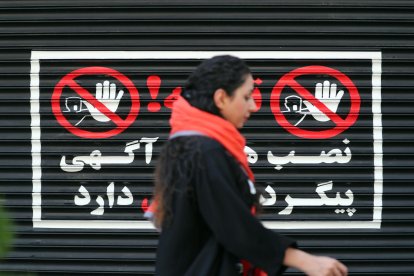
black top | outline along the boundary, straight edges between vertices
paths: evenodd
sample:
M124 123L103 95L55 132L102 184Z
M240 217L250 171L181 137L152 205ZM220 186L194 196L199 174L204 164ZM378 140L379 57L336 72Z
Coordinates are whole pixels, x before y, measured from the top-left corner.
M285 268L282 264L285 250L290 246L295 246L295 242L289 238L280 235L264 227L256 217L252 215L250 209L254 201L254 197L250 191L247 177L237 162L224 148L221 144L214 140L203 136L173 138L169 143L173 143L179 139L189 139L196 140L196 145L188 150L198 150L200 154L199 165L187 169L196 170L192 177L191 181L177 184L173 202L173 217L168 225L163 226L157 251L156 275L166 276L183 275L211 276L218 275L239 275L237 271L237 264L241 259L245 259L267 272L269 276L282 274Z

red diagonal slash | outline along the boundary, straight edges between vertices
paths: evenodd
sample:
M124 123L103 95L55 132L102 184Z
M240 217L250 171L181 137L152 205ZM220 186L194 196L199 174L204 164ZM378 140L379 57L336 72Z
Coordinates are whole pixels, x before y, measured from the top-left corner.
M302 98L307 100L311 103L317 108L321 111L327 116L337 125L342 125L346 122L340 116L333 112L322 102L318 99L310 92L296 81L296 80L292 79L290 81L289 79L289 84L293 90L295 90L298 94L302 96Z
M299 137L311 139L325 139L333 137L346 130L354 124L358 117L361 102L358 90L350 78L338 70L329 67L314 65L312 66L306 66L293 70L281 77L272 90L271 99L271 108L277 122L285 129L292 134ZM285 117L280 108L280 97L282 92L287 86L290 87L299 94L302 98L307 100L332 120L336 126L330 129L318 131L301 129L300 127L292 125ZM319 100L310 92L295 80L296 77L304 75L319 75L321 74L328 75L335 78L348 90L351 102L349 113L345 119L341 118L339 115L332 111L323 103Z
M88 90L82 87L74 80L68 80L66 84L67 85L76 92L79 96L93 105L96 109L109 118L118 126L122 126L125 125L125 120L124 120L115 113L108 109L106 105L105 105L94 97Z

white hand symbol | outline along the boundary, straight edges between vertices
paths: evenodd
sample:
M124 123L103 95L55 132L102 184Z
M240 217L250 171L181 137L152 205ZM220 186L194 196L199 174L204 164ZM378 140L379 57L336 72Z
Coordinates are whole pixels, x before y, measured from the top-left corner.
M337 91L337 85L334 83L330 84L330 82L326 80L323 84L318 82L315 87L315 98L324 104L330 110L334 113L336 113L340 102L345 92L342 90ZM310 113L316 120L321 122L325 122L331 119L311 103L305 100L303 102L306 106L310 112Z
M111 112L115 112L125 91L121 90L116 94L116 84L108 81L104 81L103 83L96 83L96 92L95 96L97 100L106 106ZM91 115L94 119L100 122L106 122L110 121L110 118L103 114L95 107L87 101L83 101Z

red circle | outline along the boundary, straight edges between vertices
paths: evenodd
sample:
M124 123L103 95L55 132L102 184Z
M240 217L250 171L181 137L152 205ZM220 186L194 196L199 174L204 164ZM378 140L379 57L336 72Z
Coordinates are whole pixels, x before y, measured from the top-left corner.
M275 85L271 93L271 109L278 124L294 135L302 138L315 139L324 139L331 138L341 133L354 124L357 119L360 108L360 97L357 89L351 79L341 72L335 69L323 66L312 65L314 66L307 66L295 69L281 77L279 81ZM301 129L291 124L284 116L280 109L280 95L285 87L293 83L297 83L294 79L299 76L304 75L309 75L312 74L324 74L329 75L335 78L347 88L349 92L351 103L349 114L344 120L338 119L340 117L336 115L337 121L331 120L336 123L336 126L330 129L318 131L312 131ZM292 87L296 92L295 87Z
M116 70L110 68L94 66L96 67L87 67L75 70L64 76L55 86L51 99L52 110L60 125L61 125L73 134L80 137L93 139L106 138L119 134L129 127L135 120L138 114L140 106L139 98L139 94L132 81L124 75ZM131 107L128 116L124 119L117 118L116 128L107 131L99 132L95 132L84 130L72 125L65 117L62 113L60 103L60 99L64 87L76 83L74 78L84 75L96 75L99 74L103 74L108 75L116 79L124 85L129 90L131 101ZM107 116L111 117L115 116L118 117L115 113Z

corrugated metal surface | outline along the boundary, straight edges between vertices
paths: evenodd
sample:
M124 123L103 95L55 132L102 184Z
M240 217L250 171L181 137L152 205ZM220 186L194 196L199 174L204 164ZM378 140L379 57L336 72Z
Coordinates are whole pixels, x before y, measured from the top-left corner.
M102 274L153 274L157 236L153 230L88 228L98 221L115 220L116 227L142 219L141 202L151 191L151 172L160 147L167 137L169 109L164 101L182 82L198 62L194 59L135 59L104 59L100 61L93 58L39 59L39 84L33 83L33 51L256 51L288 51L305 54L309 51L381 53L381 58L363 58L319 57L292 58L292 53L275 59L257 58L249 60L262 96L262 106L243 131L251 147L258 155L258 161L252 165L260 185L271 186L277 195L277 202L265 208L263 216L264 221L296 221L279 231L297 238L302 248L318 254L325 254L338 258L350 267L350 275L414 275L414 233L412 167L414 163L413 126L414 6L411 1L305 1L263 1L260 5L253 1L182 1L166 4L160 1L0 1L0 129L0 191L15 225L16 237L13 249L0 267L3 272L37 272L42 275ZM288 131L292 126L281 128L271 110L272 89L279 80L291 70L316 64L335 68L352 79L361 97L358 120L348 130L331 138L314 140L295 136ZM53 91L63 76L76 69L91 66L103 66L115 69L129 78L138 89L141 103L138 116L128 130L110 138L98 139L82 138L72 134L58 123L51 107ZM341 194L350 188L354 196L355 216L334 214L337 207L317 206L294 208L291 215L283 216L278 213L286 207L285 196L319 199L314 194L316 185L331 180ZM135 162L118 165L109 164L100 170L86 164L84 171L71 173L63 171L59 165L63 154L70 160L76 156L87 155L98 148L103 155L125 157L126 142L141 140L141 148L135 152ZM347 146L352 150L353 160L347 164L288 164L276 171L267 156L269 150L276 156L286 156L293 148L297 155L321 157L321 150L341 149L342 153ZM81 206L74 205L74 197L82 184L94 200L101 195L107 207L110 203L106 196L110 182L114 182L115 202L123 187L128 187L134 196L133 204L107 208L104 214L93 217L90 213L100 204ZM53 228L33 227L33 217L39 210L38 194L42 196L42 220L62 221L77 220L70 225L84 225L83 228ZM156 99L162 107L154 112L148 110L149 103L153 102L147 80L150 75L160 76L162 82ZM147 162L142 137L159 137L153 148L153 161ZM375 212L381 216L380 228L361 228L348 225L371 220ZM327 74L313 74L312 79L305 78L299 82L312 92L316 82L324 82ZM338 109L338 115L344 117L350 113L352 98L348 95L343 98L344 107ZM87 77L78 81L93 92L95 79ZM36 121L42 134L39 143L32 143ZM130 113L131 105L120 106L118 114L123 117ZM320 122L308 120L307 129L323 129ZM383 192L374 189L374 180L381 182L383 176ZM320 229L303 229L303 225L319 225ZM373 70L374 62L382 64L380 72ZM372 83L372 74L379 76L381 83ZM36 191L38 176L39 171L42 190ZM39 87L41 93L36 97L33 87ZM380 97L372 92L380 86ZM381 146L382 152L373 153ZM86 226L78 221L87 220Z

